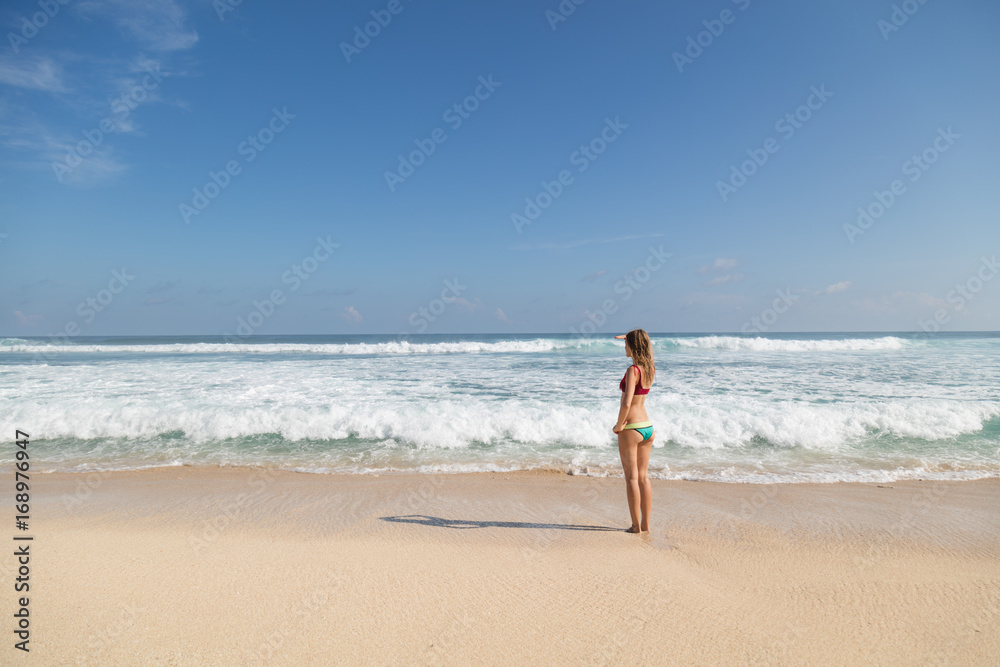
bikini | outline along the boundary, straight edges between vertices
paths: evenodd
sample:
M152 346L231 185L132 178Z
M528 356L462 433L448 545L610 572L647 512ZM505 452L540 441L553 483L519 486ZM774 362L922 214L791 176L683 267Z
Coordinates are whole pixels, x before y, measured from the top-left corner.
M652 435L653 429L651 420L626 424L623 428L636 430L642 437L643 441L648 440ZM634 392L635 395L645 395L649 393L649 388L643 388L641 385L641 367L634 365L629 368L621 381L620 386L621 391L626 391L626 380L629 372L633 366L638 369L639 376L636 381Z

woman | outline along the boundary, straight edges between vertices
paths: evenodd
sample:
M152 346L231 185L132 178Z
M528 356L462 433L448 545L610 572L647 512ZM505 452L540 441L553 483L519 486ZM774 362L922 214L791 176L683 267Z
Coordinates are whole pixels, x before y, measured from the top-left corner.
M633 365L628 368L620 384L622 395L617 423L612 430L618 435L619 450L626 481L627 495L632 524L627 533L649 532L649 517L651 510L651 485L647 475L648 463L654 438L653 428L645 409L645 400L655 376L654 362L649 335L642 329L637 329L615 339L625 339L625 354L632 359Z

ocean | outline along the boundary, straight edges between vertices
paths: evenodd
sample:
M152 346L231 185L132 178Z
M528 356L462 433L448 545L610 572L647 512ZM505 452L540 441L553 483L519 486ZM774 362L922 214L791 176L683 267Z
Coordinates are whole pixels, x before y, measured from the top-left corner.
M0 338L0 421L8 446L0 450L2 463L13 463L15 428L30 433L33 472L119 470L167 466L263 466L310 473L448 473L546 468L587 475L622 475L616 437L612 432L620 397L618 384L628 364L623 341L542 333L538 335L256 336L235 344L218 337L77 337L69 344L26 338ZM851 334L696 335L651 334L658 375L646 404L657 434L649 472L653 478L762 483L968 479L1000 477L1000 334Z

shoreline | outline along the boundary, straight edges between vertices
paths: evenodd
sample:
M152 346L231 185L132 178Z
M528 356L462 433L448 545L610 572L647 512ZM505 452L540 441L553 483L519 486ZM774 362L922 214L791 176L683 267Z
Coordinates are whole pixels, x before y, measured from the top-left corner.
M400 477L487 475L523 475L560 476L599 479L622 479L621 469L608 475L599 475L586 472L577 472L561 468L540 466L532 468L511 470L437 471L395 470L376 472L363 471L333 472L310 470L296 470L274 466L242 464L198 464L182 463L155 465L139 468L81 470L71 471L57 470L40 472L34 471L35 475L54 476L75 476L95 474L103 476L116 475L145 474L183 470L199 471L240 472L272 471L280 474L313 475L328 477ZM983 477L960 479L911 478L889 481L875 481L839 480L827 482L805 481L748 482L736 480L730 481L699 479L663 479L650 476L651 480L663 483L700 483L730 485L798 485L807 484L822 485L841 484L878 485L902 483L949 483L982 482L992 480L1000 481L1000 474L990 474Z
M155 464L125 468L97 468L86 470L55 470L35 471L34 475L94 475L129 474L160 470L274 471L285 473L326 476L395 477L400 476L523 475L527 474L560 475L601 479L624 479L620 464L603 469L590 465L580 469L568 464L556 466L541 464L535 467L504 470L425 470L398 468L394 469L334 470L321 468L304 469L300 466L290 466L235 463L184 463ZM999 472L966 470L961 473L980 475L965 477L934 477L935 471L924 476L887 479L874 477L870 479L814 479L788 478L792 473L757 472L757 478L735 477L727 479L698 478L695 473L675 472L676 477L664 477L659 470L649 470L650 479L659 482L681 483L692 482L759 486L816 484L821 485L839 484L888 485L912 482L937 483L975 482L1000 479ZM854 473L876 475L890 471L873 469Z
M629 536L623 479L566 475L558 471L377 475L300 473L265 469L182 466L97 474L48 473L32 477L33 549L32 650L49 662L204 664L286 664L485 663L498 659L528 664L746 662L988 663L1000 652L1000 479L946 482L751 484L653 480L652 532Z

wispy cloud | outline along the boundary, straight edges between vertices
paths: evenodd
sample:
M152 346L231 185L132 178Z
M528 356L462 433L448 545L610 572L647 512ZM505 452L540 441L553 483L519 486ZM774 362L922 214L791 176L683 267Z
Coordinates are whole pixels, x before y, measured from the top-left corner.
M852 286L852 281L841 281L828 286L814 293L814 295L833 294L845 291Z
M738 282L744 279L743 274L737 273L732 274L727 274L715 277L704 284L707 286L712 286L734 282Z
M0 99L0 148L4 148L4 165L14 169L47 170L60 182L80 186L100 185L112 181L131 165L117 155L105 135L120 134L143 135L134 112L139 103L164 102L159 89L162 78L179 75L168 70L166 62L178 52L195 46L199 35L187 25L187 11L174 0L83 0L74 3L75 15L87 21L107 21L118 27L127 38L137 44L138 51L128 55L129 46L115 45L111 56L49 49L34 44L32 51L15 58L0 54L0 92L6 86L55 94L55 104L69 108L80 121L66 128L52 124L53 114L39 115L44 101L10 96ZM102 138L87 144L85 132ZM135 98L137 88L142 91L142 98ZM113 130L107 130L107 121L112 122ZM175 105L183 107L183 102L171 101ZM75 148L81 145L90 146L85 150Z
M140 43L146 48L158 51L174 51L192 48L199 40L197 32L186 27L186 10L172 0L92 0L87 2L80 2L77 6L80 11L111 17L119 28L126 34Z
M336 288L323 288L303 293L303 296L314 297L324 297L347 296L357 293L357 289L355 288L346 289Z
M605 275L608 272L604 269L591 273L585 276L581 279L581 283L585 281L590 282Z
M174 297L148 297L142 304L148 306L153 306L164 305L173 302L180 302Z
M42 57L25 57L15 59L5 55L0 60L0 83L15 87L52 92L65 92L66 88L62 80L62 67L50 58Z
M180 282L176 280L169 281L162 281L150 287L146 290L148 294L153 294L165 292L174 289Z
M447 302L464 308L471 312L473 312L484 307L481 301L478 297L470 301L463 297L454 297Z
M665 235L661 233L656 234L623 236L611 238L580 239L563 243L547 243L531 245L525 244L514 246L514 250L564 249L567 249L590 244L600 244L613 243L623 241L661 237Z
M501 308L497 307L495 314L498 319L503 322L508 323L510 322L509 318L506 315Z
M43 315L35 314L25 314L19 310L14 310L13 313L21 325L30 326L41 323L44 319Z
M9 167L22 170L45 171L53 178L63 183L86 186L108 182L127 167L106 140L99 145L87 144L92 148L85 157L80 157L77 147L85 137L83 132L97 127L98 120L94 120L92 127L77 127L71 132L53 129L39 118L38 113L28 105L16 105L0 99L0 145L3 149L3 163ZM79 106L92 107L92 102L80 95L73 95ZM53 165L61 165L58 169Z
M738 260L734 258L717 258L713 263L702 266L698 270L699 273L706 273L716 271L728 271L734 268L738 265Z

